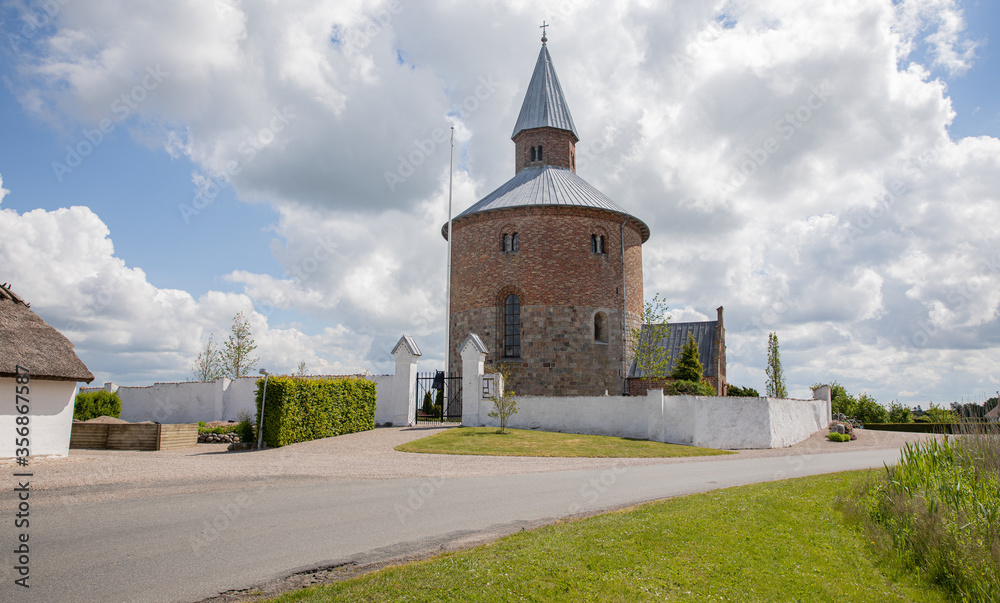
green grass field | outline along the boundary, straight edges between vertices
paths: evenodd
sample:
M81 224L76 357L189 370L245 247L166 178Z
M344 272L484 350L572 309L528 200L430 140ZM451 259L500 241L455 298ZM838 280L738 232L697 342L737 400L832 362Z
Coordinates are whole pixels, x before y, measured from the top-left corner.
M571 434L528 430L508 429L506 434L498 434L496 428L486 427L462 427L449 429L434 435L397 446L396 450L407 452L446 454L512 456L559 457L644 458L660 458L732 454L728 451L616 437Z
M947 600L939 589L906 576L893 575L876 560L860 529L848 524L834 506L836 497L850 493L865 473L857 472L819 476L740 487L647 504L586 519L567 521L503 538L491 544L385 570L351 580L290 593L272 601L282 602L371 601L651 601L655 600L769 602L773 601L930 602Z

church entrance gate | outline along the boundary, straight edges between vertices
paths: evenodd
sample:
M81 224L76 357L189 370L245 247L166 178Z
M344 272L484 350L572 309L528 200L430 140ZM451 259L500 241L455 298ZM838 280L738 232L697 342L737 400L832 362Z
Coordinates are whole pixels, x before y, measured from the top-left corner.
M462 383L461 374L455 373L447 375L442 371L417 373L415 402L416 408L416 423L437 422L462 422Z

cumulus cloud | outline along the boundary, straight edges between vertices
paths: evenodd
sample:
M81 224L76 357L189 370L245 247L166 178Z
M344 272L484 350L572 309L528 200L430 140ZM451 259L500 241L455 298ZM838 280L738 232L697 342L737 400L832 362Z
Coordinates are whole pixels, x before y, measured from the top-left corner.
M631 5L583 1L542 3L551 14L550 50L579 130L578 173L650 225L653 236L644 248L646 292L662 292L681 319L713 315L716 305L726 306L731 377L741 385L761 386L767 331L779 331L793 392L804 396L812 382L835 379L885 399L943 399L990 386L1000 342L997 237L1000 141L987 137L952 140L947 131L955 115L943 77L959 77L974 63L978 46L964 35L963 15L955 0L918 0L808 4L785 1ZM533 3L489 7L439 2L254 3L127 2L95 5L78 0L63 7L52 30L25 54L15 86L27 111L53 122L98 122L156 66L170 74L122 120L138 138L196 164L192 180L201 188L223 178L244 201L269 202L279 214L270 251L284 269L279 275L236 266L224 277L243 294L210 293L196 300L182 291L160 290L114 255L106 226L84 208L4 216L35 228L31 244L2 243L7 256L81 257L58 268L59 280L31 283L40 295L72 291L58 317L69 322L114 278L124 283L96 329L79 333L96 350L196 351L204 331L225 324L235 310L256 308L255 321L287 349L274 363L324 349L331 365L364 366L405 333L418 336L428 358L442 359L444 246L438 230L445 219L449 125L456 125L456 213L513 175L513 146L508 139L537 51ZM270 311L299 312L329 329L268 328ZM182 324L200 325L195 337L168 331ZM89 235L69 233L82 220L91 226ZM155 325L152 334L134 332L140 320Z

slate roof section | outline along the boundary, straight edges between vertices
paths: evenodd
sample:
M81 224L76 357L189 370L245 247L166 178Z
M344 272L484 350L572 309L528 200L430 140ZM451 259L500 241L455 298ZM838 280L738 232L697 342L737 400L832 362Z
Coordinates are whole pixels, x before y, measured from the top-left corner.
M642 234L642 243L646 242L650 235L648 226L642 221L635 217L569 169L549 165L524 167L514 177L454 218L453 222L463 217L478 213L509 208L533 206L556 206L585 207L607 210L621 215L630 217L630 221L637 224ZM442 228L442 234L447 240L447 222Z
M0 286L0 377L16 377L18 365L29 370L30 378L37 379L92 382L95 377L76 355L72 342L33 312L25 302L5 284Z
M578 141L580 137L575 127L565 97L554 68L546 45L543 43L514 128L511 138L515 138L521 131L534 128L549 127L571 131Z
M670 353L670 363L667 369L668 373L672 371L680 357L683 346L688 340L688 335L692 333L699 349L699 358L704 370L704 377L715 376L715 367L714 356L716 352L716 341L718 321L707 321L703 322L670 323L670 335L660 343ZM634 378L643 376L633 359L629 372L628 377ZM645 337L648 325L643 325L640 337Z

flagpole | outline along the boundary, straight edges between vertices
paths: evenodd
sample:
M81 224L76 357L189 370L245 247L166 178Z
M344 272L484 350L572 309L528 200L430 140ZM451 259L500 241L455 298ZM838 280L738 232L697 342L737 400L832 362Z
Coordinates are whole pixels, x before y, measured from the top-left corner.
M445 362L446 366L445 375L450 377L450 297L451 275L452 253L452 199L453 177L454 133L454 126L451 126L451 132L449 174L448 218L448 239L446 281L446 323Z

